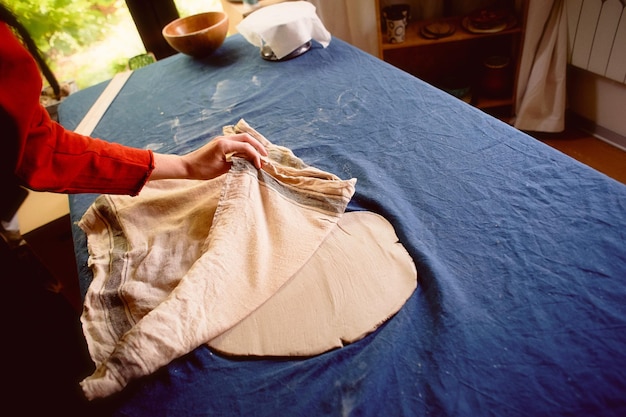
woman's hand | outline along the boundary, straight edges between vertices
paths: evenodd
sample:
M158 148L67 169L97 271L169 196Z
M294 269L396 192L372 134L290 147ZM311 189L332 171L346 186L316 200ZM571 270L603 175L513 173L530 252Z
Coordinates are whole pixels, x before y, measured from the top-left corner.
M235 155L247 159L258 169L262 168L263 160L267 155L267 151L261 143L250 135L244 133L230 136L218 136L200 148L185 155L179 156L154 153L154 159L155 167L149 180L168 179L211 179L226 173L230 168L231 164L226 156Z

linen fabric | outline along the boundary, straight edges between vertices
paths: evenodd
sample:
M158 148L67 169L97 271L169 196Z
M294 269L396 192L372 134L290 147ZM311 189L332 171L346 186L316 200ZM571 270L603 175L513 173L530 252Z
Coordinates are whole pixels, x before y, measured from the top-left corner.
M514 126L519 129L529 131L560 132L564 130L565 124L566 98L567 48L567 22L565 0L540 1L529 2L528 11L527 26L524 32L523 51L520 65L517 90L516 111Z
M79 225L87 234L94 279L86 297L82 320L90 351L98 368L80 384L88 399L104 397L121 390L131 380L151 373L224 332L250 314L274 294L307 262L341 217L355 190L356 179L342 180L334 175L306 165L286 148L273 145L241 120L236 126L226 128L224 133L247 132L259 139L268 149L270 161L259 171L244 159L233 157L232 169L224 176L212 181L170 180L151 182L138 197L100 196L82 218ZM171 185L182 190L180 196L170 194Z

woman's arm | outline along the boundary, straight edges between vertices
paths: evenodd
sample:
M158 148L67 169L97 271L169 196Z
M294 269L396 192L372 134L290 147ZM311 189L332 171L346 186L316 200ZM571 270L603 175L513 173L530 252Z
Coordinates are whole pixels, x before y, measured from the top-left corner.
M229 169L231 164L227 157L233 154L244 158L252 162L257 169L261 168L267 152L260 142L247 134L239 134L231 136L218 136L200 148L185 155L170 155L154 153L154 168L148 180L169 179L211 179L226 173Z

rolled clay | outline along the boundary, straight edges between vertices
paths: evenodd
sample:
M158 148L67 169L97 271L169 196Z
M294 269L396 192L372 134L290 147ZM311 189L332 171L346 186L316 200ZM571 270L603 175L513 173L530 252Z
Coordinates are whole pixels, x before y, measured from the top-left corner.
M384 322L398 312L417 287L417 272L412 259L399 241L391 224L381 216L370 212L349 212L344 214L334 229L303 268L264 304L241 322L208 343L210 347L223 354L238 356L310 356L320 354L359 340L375 330Z

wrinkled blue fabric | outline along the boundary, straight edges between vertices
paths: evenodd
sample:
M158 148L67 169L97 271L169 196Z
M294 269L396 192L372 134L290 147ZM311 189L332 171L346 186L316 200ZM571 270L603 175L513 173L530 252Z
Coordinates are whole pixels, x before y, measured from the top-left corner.
M119 416L427 416L626 416L626 187L472 107L335 38L326 50L316 45L306 54L283 63L262 60L259 51L238 35L229 37L217 52L201 61L179 54L135 71L95 130L93 136L166 153L184 153L196 148L241 118L278 145L286 146L305 162L344 178L358 177L357 191L348 209L375 211L389 220L417 265L420 286L400 312L375 332L353 345L312 358L226 358L203 346L107 400ZM105 83L71 95L60 107L60 119L67 128L74 128L105 87ZM83 294L90 280L84 235L77 229L73 230ZM96 196L78 194L70 198L72 220L78 220Z

